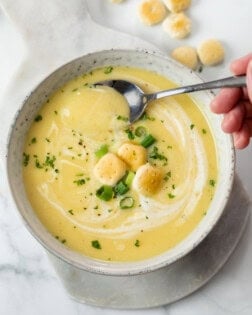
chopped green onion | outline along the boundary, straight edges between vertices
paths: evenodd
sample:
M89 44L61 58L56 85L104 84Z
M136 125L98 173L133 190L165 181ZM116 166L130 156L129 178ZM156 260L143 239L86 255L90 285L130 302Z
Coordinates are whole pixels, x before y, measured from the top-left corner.
M96 151L95 152L96 157L100 158L105 155L108 151L108 146L105 144L103 145Z
M96 192L96 196L102 200L107 201L109 201L113 196L113 191L112 187L107 185L104 185L100 187Z
M134 199L131 197L123 197L125 198L121 199L119 204L121 209L129 209L133 207L134 205Z
M123 180L122 180L118 182L114 188L114 191L116 195L122 195L126 193L127 191L128 193L129 188Z
M147 148L153 144L156 140L151 134L148 134L141 142L140 144L144 147Z
M129 171L126 175L126 177L124 181L127 186L131 186L133 180L135 175L135 173L131 171Z
M146 135L146 128L142 126L138 126L140 127L137 127L135 131L135 135L138 137L141 137Z

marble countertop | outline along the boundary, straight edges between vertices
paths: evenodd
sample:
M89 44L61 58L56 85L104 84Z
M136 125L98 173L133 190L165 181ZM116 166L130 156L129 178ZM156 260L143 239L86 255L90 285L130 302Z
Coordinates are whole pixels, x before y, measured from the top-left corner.
M193 21L192 36L182 41L172 40L162 31L161 26L149 28L140 24L136 11L137 0L126 0L124 4L118 5L112 4L107 0L75 0L71 1L47 0L43 1L29 0L0 0L0 136L0 310L0 314L17 315L49 315L58 313L62 315L93 314L151 314L156 315L169 314L173 315L188 314L221 315L232 314L247 315L252 314L252 240L252 232L250 218L243 236L234 252L225 265L211 281L197 292L171 305L148 310L129 311L104 309L77 303L70 299L62 286L43 249L25 228L18 215L9 191L6 177L5 158L7 137L10 124L22 100L43 77L60 65L71 59L92 51L111 48L144 48L161 51L168 54L175 47L181 44L197 45L201 40L211 37L219 38L225 44L226 58L222 65L204 70L201 75L205 79L212 79L229 75L228 65L231 60L251 51L250 33L252 17L252 2L248 0L215 0L209 1L193 0L189 13ZM251 166L252 144L247 149L237 153L236 171L249 195L252 191L252 170Z

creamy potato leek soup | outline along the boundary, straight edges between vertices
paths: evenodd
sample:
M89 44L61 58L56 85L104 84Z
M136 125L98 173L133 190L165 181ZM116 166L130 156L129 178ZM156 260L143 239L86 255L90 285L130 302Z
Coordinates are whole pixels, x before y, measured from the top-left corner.
M118 78L136 82L146 93L173 87L173 83L156 73L145 70L119 66L102 68L94 70L69 82L50 97L35 118L27 134L23 155L23 175L28 198L38 217L44 225L57 240L70 248L87 256L101 260L122 261L136 261L146 259L162 253L175 246L190 234L207 212L215 191L218 169L215 144L208 122L193 100L186 95L176 96L153 102L141 119L130 126L128 120L129 110L124 97L111 88L92 84L102 80Z

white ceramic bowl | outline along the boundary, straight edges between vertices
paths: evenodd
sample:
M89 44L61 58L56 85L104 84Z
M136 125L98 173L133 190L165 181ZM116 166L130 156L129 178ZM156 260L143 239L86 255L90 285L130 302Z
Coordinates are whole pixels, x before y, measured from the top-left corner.
M54 255L60 258L73 266L85 271L110 275L137 275L155 270L173 263L194 249L206 236L213 228L223 212L231 192L234 174L234 150L231 137L223 133L221 129L221 117L212 113L208 106L213 96L210 92L199 92L191 94L206 116L211 127L215 140L217 149L219 169L219 175L215 194L208 211L208 215L203 218L195 230L185 239L174 248L158 256L138 262L122 263L105 262L89 258L71 250L60 243L47 231L36 216L26 196L22 175L22 159L23 147L26 134L38 111L50 94L71 79L95 68L110 65L114 66L119 65L138 67L157 72L167 77L179 85L185 85L203 82L196 74L166 57L149 53L144 51L115 50L93 53L74 60L63 66L50 75L27 97L18 113L10 134L8 150L8 174L10 186L18 209L27 227L30 231L44 247Z

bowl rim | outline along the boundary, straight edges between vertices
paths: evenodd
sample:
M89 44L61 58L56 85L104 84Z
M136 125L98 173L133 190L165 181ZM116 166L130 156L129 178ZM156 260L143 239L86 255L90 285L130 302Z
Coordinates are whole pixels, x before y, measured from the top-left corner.
M229 198L232 188L234 179L235 157L235 152L232 137L231 135L225 135L228 143L231 155L230 158L230 164L229 185L226 190L226 195L223 197L219 207L220 209L218 214L212 222L196 240L190 241L185 248L168 260L164 258L170 250L156 256L143 260L132 262L118 262L104 261L92 258L76 252L57 241L46 229L40 221L41 227L44 231L46 237L41 237L34 227L31 221L25 214L25 210L20 203L19 197L15 191L15 186L11 177L11 170L12 166L9 158L11 145L16 123L18 119L20 112L29 99L43 83L60 71L65 67L69 66L73 63L88 57L98 57L101 55L116 53L123 54L147 54L155 58L160 58L171 65L175 69L179 69L186 72L194 77L199 83L203 81L201 77L196 73L163 54L144 49L109 49L86 54L72 60L58 67L37 84L23 101L20 108L17 112L9 131L7 145L7 173L8 181L11 193L16 205L17 211L21 217L24 224L35 239L49 252L61 260L75 267L86 271L105 275L118 276L138 275L153 271L174 263L186 255L199 245L215 226L222 214ZM203 91L204 95L207 95L209 99L215 94L210 91ZM187 237L181 241L183 242L188 239Z

